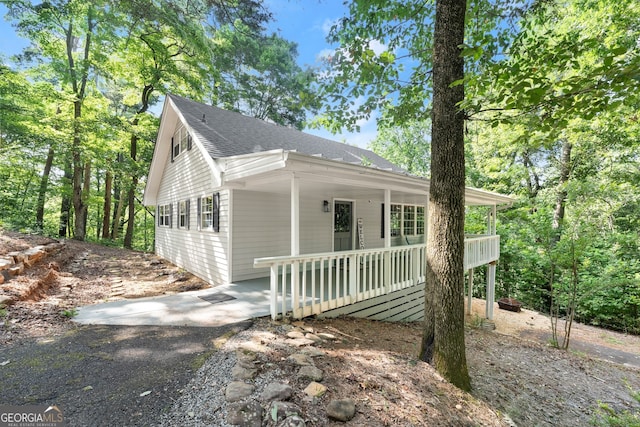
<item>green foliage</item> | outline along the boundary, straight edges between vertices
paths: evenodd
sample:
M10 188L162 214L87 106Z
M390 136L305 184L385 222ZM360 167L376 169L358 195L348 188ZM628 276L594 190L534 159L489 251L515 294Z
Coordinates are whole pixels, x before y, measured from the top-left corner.
M637 407L635 410L626 410L618 411L612 408L607 404L600 401L593 421L593 425L601 427L640 427L640 411ZM640 403L640 390L634 390L628 383L627 385L630 395L634 400Z

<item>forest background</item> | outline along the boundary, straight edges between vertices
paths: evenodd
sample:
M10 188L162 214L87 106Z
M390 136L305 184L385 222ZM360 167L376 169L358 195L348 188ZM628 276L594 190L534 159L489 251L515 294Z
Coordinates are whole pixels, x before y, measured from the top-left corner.
M333 129L357 128L358 120L379 110L378 135L369 147L417 175L429 176L430 121L410 112L429 107L429 98L413 78L418 74L427 82L431 72L414 59L420 54L382 31L371 35L372 19L384 20L396 30L415 16L415 7L431 2L380 2L378 13L363 18L354 2L347 17L337 22L331 36L336 44L351 43L349 51L337 49L320 68L300 67L296 44L266 30L272 15L259 1L92 1L60 0L41 3L7 0L8 20L32 44L19 55L2 60L0 71L0 222L2 228L93 241L145 251L153 250L154 212L140 204L160 118L151 112L168 92L300 129L310 122ZM640 334L640 208L639 115L640 98L640 6L633 1L578 0L530 2L469 0L467 16L466 73L466 184L515 196L515 204L497 215L502 250L497 273L497 296L517 298L530 308L574 317L583 322ZM467 232L476 233L486 230L486 210L470 209L466 213ZM428 33L407 27L405 37L428 39ZM370 80L343 83L352 71ZM478 268L476 282L484 281L484 271Z

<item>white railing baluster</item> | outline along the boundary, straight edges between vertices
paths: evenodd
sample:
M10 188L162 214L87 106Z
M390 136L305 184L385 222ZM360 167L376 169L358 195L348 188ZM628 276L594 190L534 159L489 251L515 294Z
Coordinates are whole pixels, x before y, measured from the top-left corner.
M290 308L295 318L311 315L398 290L423 282L426 274L426 244L318 254L262 258L254 260L254 267L269 267L271 293L269 301L271 316L275 319L280 315L285 316ZM466 236L464 243L464 256L465 270L496 261L500 255L499 236L495 235L486 236ZM307 279L307 274L311 274L311 279Z

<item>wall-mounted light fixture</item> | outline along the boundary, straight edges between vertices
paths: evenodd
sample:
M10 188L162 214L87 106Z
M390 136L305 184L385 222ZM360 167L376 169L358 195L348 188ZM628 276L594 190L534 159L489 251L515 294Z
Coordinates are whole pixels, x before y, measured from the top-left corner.
M323 210L326 214L327 213L331 212L330 205L329 206L329 201L325 200L323 202Z

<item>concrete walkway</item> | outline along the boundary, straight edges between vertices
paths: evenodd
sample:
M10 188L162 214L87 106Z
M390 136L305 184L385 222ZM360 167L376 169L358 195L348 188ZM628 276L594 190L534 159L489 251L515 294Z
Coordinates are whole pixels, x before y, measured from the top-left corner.
M187 292L171 295L116 301L80 307L74 321L81 324L139 326L143 325L216 327L239 322L253 318L270 315L269 308L269 282L262 279L229 284L203 290Z

